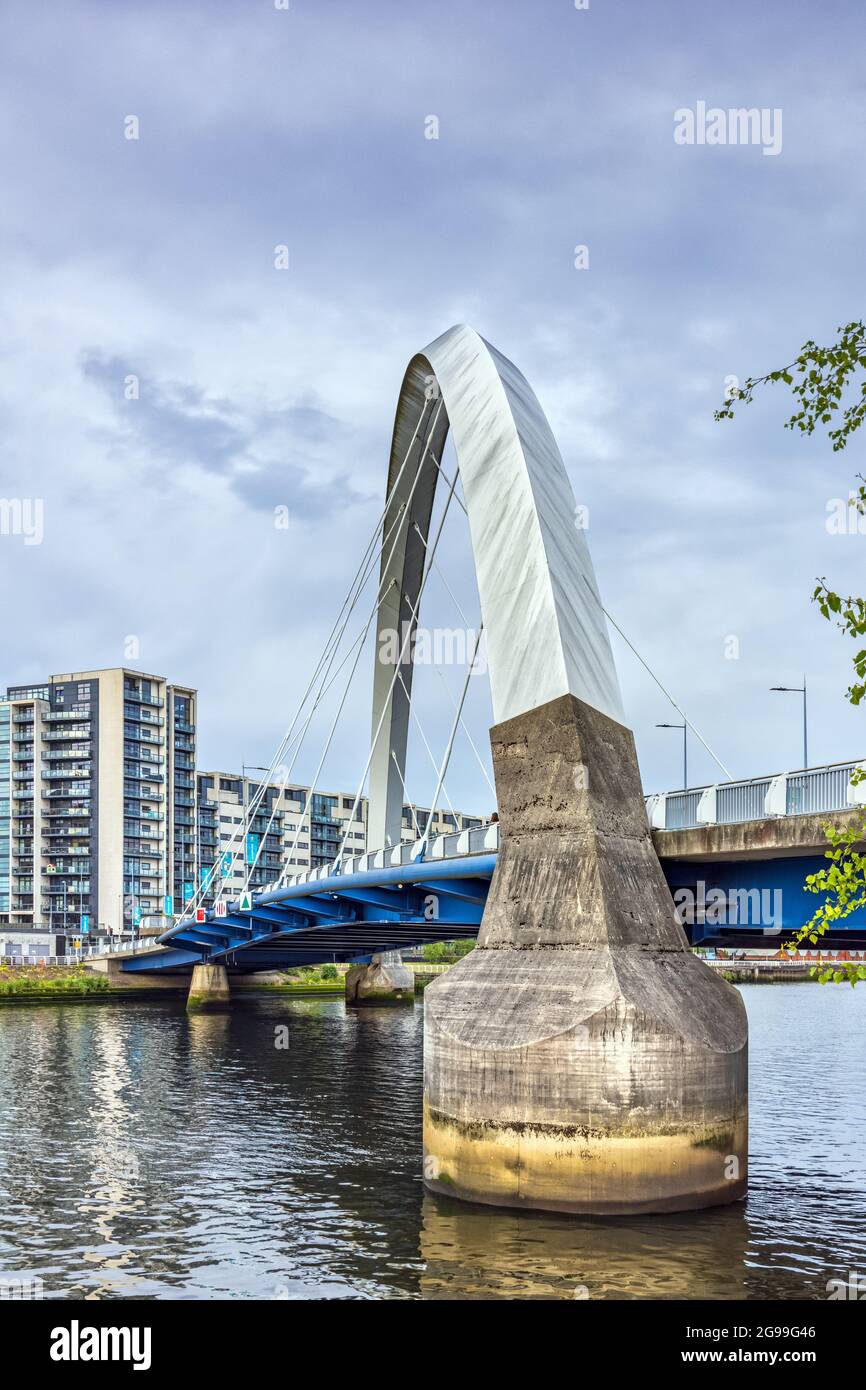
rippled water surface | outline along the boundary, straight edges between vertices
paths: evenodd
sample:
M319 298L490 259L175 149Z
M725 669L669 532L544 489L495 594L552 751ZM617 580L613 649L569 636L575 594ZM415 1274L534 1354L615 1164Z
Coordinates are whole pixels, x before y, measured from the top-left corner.
M866 1269L866 1203L862 1194L866 1137L866 990L806 984L743 987L751 1025L751 1189L746 1204L693 1215L598 1221L496 1211L425 1196L420 1180L422 1010L346 1010L342 1001L237 996L228 1012L187 1017L182 1000L9 1006L0 1009L0 1180L3 1197L0 1275L42 1278L46 1298L559 1297L654 1298L824 1298L828 1280ZM276 1047L280 1025L289 1025L289 1047Z

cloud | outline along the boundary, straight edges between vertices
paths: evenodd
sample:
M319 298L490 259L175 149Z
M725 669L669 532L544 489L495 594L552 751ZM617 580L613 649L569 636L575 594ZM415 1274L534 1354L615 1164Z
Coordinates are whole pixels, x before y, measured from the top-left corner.
M105 392L112 405L116 424L111 445L113 453L147 457L149 467L166 474L191 465L226 478L235 494L250 507L271 512L278 506L288 506L292 514L303 520L324 517L361 501L345 473L337 473L331 482L321 483L311 475L346 445L352 431L332 416L309 405L270 407L260 402L247 403L245 409L223 398L210 397L200 385L135 373L131 361L90 349L82 355L82 375Z

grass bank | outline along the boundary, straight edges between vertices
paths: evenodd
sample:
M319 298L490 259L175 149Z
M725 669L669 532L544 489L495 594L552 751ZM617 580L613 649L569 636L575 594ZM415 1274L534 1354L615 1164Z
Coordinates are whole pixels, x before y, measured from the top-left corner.
M245 980L243 976L235 977L232 982L232 990L243 991L264 992L305 997L343 997L345 990L344 975L348 967L331 965L301 967L289 972L278 972L266 980L258 981L252 978Z
M89 997L123 992L111 990L106 976L87 971L82 965L64 966L15 965L0 967L0 1003L32 999L55 1000Z

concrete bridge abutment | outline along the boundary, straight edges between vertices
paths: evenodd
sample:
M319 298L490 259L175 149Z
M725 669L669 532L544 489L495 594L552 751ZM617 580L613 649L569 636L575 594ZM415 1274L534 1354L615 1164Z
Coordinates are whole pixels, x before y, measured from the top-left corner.
M187 1010L194 1011L223 1007L230 1002L230 989L226 966L202 963L194 965L187 1000Z
M424 1178L429 1187L452 1196L495 1205L612 1215L683 1210L731 1202L745 1195L747 1176L747 1022L741 996L690 952L650 837L632 734L624 726L569 693L495 726L491 733L502 841L476 949L425 991Z
M364 1006L414 1004L414 974L402 962L399 952L392 951L375 954L369 964L359 964L351 967L345 976L345 997L347 1005Z

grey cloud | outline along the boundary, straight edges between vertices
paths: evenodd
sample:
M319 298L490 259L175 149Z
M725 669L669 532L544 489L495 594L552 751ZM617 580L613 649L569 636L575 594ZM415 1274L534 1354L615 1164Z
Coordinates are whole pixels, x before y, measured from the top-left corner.
M93 349L82 354L82 373L110 399L115 411L115 451L135 449L151 464L167 470L191 464L226 478L236 495L250 507L267 511L286 504L293 516L306 520L317 519L362 500L344 470L323 482L312 475L346 449L352 432L333 416L310 405L287 406L275 409L257 402L246 410L222 397L211 397L196 383L160 379L136 367L130 360ZM125 384L133 375L138 381L138 397L125 399Z

